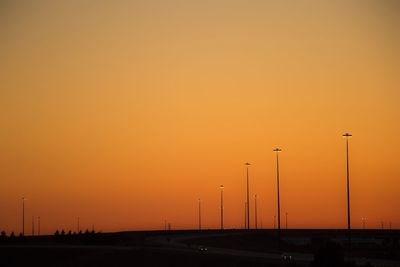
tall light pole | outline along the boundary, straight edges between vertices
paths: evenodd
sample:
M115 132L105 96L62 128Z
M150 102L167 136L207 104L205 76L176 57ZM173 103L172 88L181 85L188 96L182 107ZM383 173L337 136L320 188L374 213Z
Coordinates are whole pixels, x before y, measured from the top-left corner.
M257 220L258 222L257 217L257 195L256 193L254 197L255 205L255 229L258 229Z
M286 227L286 231L288 228L288 212L285 213L286 221L286 226L285 224Z
M277 210L278 216L277 214L278 220L278 238L280 241L281 236L280 217L280 190L279 171L279 154L282 150L280 148L276 148L273 150L276 154L276 168L277 186L277 201L278 199L277 206Z
M198 220L199 220L198 222L199 226L199 230L201 230L201 200L199 197L198 202Z
M350 211L350 192L349 173L349 138L353 136L349 133L346 133L342 135L346 140L346 162L347 190L347 222L348 234L348 238L349 248L351 248L351 230Z
M34 236L34 216L32 216L32 236Z
M25 202L26 198L24 197L22 197L22 236L24 236L25 230Z
M246 201L247 205L247 229L250 229L250 207L249 202L250 204L249 199L249 167L251 164L247 162L246 164L245 162L246 170L247 186L247 203Z
M244 229L247 229L247 202L243 203L245 204L244 209Z
M220 216L221 216L220 221L220 227L222 231L224 229L223 222L223 194L224 186L222 185L220 185L220 212L221 213Z

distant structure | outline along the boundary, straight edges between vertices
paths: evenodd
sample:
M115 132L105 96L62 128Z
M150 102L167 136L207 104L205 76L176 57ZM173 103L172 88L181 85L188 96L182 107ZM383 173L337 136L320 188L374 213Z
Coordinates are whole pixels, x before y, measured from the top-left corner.
M220 227L222 231L224 228L224 223L223 218L224 220L223 211L223 194L224 186L222 185L220 185L220 211L221 215L220 213L221 218L220 219Z
M40 234L40 216L38 216L38 237Z
M347 191L347 219L348 237L349 249L351 249L351 229L350 210L350 193L349 174L349 138L353 137L352 136L352 134L348 133L346 133L342 135L346 140L346 163Z
M279 154L282 150L280 148L276 148L273 150L276 154L276 169L277 187L277 202L278 224L278 240L282 239L281 238L280 216L280 193L279 168Z
M285 224L286 228L287 231L288 227L288 212L285 213L286 220Z
M199 197L198 202L198 225L200 231L201 229L201 200Z
M255 204L255 208L254 206L255 212L255 229L258 229L257 220L257 194L255 194L254 198Z
M247 202L243 203L245 204L244 209L244 229L247 229Z
M26 235L25 234L25 202L26 198L24 197L22 197L22 236Z
M247 229L250 229L250 216L249 193L249 167L251 164L247 162L245 163L246 169L246 178L247 184L247 202L246 200L247 206Z
M33 237L35 232L34 221L34 216L32 216L32 235Z

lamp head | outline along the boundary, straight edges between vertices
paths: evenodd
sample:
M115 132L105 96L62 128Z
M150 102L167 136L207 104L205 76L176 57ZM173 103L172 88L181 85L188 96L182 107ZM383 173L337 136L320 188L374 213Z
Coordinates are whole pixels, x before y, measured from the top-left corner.
M279 148L275 148L273 151L278 153L279 152L283 151Z

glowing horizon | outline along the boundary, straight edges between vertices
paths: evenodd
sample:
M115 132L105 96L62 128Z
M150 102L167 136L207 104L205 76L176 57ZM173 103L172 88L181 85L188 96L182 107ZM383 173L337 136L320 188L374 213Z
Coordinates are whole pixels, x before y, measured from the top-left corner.
M220 228L219 186L224 184L224 228L243 228L246 193L245 162L250 162L250 224L254 227L254 194L257 194L258 225L271 229L276 211L276 165L274 148L279 147L282 226L288 211L289 228L346 228L346 165L344 132L355 135L349 140L352 228L362 228L362 218L366 218L366 228L380 228L381 222L396 229L400 228L400 173L399 74L400 65L399 4L394 1L300 1L289 4L276 1L162 1L129 2L45 1L19 3L7 0L0 4L0 104L1 109L0 158L0 230L21 232L21 198L26 197L26 233L31 234L31 216L41 216L41 232L48 235L57 229L76 230L76 218L80 217L81 229L108 231L148 229L164 229L164 220L170 222L173 229L198 229L198 198L202 201L202 228Z

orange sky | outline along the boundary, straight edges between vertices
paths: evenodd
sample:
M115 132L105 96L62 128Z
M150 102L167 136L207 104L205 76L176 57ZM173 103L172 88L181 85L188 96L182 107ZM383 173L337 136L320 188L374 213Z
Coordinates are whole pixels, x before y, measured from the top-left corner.
M367 227L378 227L383 220L386 227L400 228L400 122L400 75L399 5L397 1L190 1L1 1L0 9L0 230L21 232L21 197L26 196L27 232L30 232L31 216L42 216L42 233L52 233L58 228L75 230L77 217L81 217L81 228L94 228L104 231L163 228L165 218L176 228L197 228L197 199L202 198L204 228L219 227L219 184L225 185L225 227L243 227L245 192L245 161L251 162L250 177L251 195L258 194L259 224L271 228L276 208L275 159L272 149L281 146L281 196L282 214L289 212L289 227L346 228L345 142L340 135L348 130L355 136L350 141L350 164L353 227L362 227L361 217L367 217ZM253 201L250 208L253 225Z

